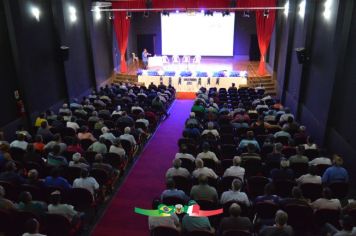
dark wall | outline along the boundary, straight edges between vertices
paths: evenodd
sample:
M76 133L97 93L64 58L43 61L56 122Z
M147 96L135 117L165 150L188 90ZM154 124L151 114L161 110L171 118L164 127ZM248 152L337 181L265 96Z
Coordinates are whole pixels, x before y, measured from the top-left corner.
M14 92L17 88L16 83L16 72L12 55L10 41L6 21L4 5L0 3L0 57L0 93L0 102L2 109L2 113L0 117L0 127L8 123L16 118L17 114L16 106L16 102L14 96Z
M143 17L141 13L135 13L132 17L131 22L128 45L127 52L127 57L129 61L133 58L131 54L133 52L140 56L141 52L137 52L137 34L155 34L155 50L154 54L161 55L162 51L161 24L161 18L159 13L150 13L148 18ZM235 17L234 47L233 51L234 55L248 55L249 51L251 34L256 34L256 27L255 16L252 12L250 18L243 17L241 12L236 12Z
M1 75L0 98L0 104L7 112L0 117L0 126L6 129L13 129L13 124L28 120L28 126L32 125L35 117L38 113L50 108L56 109L63 101L84 95L108 79L113 71L112 54L112 23L107 14L103 14L101 21L94 22L91 10L92 0L53 0L49 1L33 0L26 1L20 0L2 0L0 4L0 71ZM27 118L21 121L18 117L14 93L18 89L21 97L24 101ZM70 47L68 60L64 61L59 50L62 45ZM69 5L76 8L77 22L71 22L69 18ZM30 10L33 5L40 9L40 15L39 22L35 19Z
M332 151L344 154L348 162L356 152L356 142L355 138L356 126L352 125L356 118L355 105L353 98L356 87L355 76L356 50L355 46L356 34L356 9L354 1L350 0L341 1L334 0L330 18L326 20L323 15L325 7L323 1L307 1L307 8L304 20L299 17L297 7L300 1L291 1L291 11L288 17L279 17L276 25L278 34L274 40L280 39L280 46L276 48L277 62L277 80L279 89L278 94L286 106L290 106L296 114L299 121L307 126L308 130L320 145L324 145ZM298 63L295 52L296 47L305 47L310 60L302 66Z
M19 82L25 90L24 93L24 99L28 101L28 112L33 113L39 112L44 110L56 103L66 98L66 92L64 84L64 73L61 67L61 61L58 50L59 48L58 39L54 33L54 24L51 12L52 12L51 1L31 1L11 0L10 4L16 42L18 63L20 67L19 74ZM42 10L39 22L31 15L29 11L32 3L36 5Z

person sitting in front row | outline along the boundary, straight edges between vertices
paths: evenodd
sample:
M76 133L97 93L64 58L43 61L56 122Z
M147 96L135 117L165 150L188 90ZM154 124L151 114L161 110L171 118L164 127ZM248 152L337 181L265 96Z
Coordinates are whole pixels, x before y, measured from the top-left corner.
M217 179L218 177L214 171L214 170L211 169L207 167L204 167L204 161L202 159L198 158L195 161L196 169L192 172L192 176L195 178L197 178L201 175L205 175L205 176L210 178Z
M259 234L261 236L284 235L282 236L292 236L294 235L293 230L291 226L287 225L288 218L288 214L285 212L281 210L278 210L275 215L275 225L266 227L261 230Z
M240 191L242 183L240 179L234 179L232 183L231 190L223 192L219 203L224 204L231 201L235 201L245 205L246 206L250 206L250 202L246 194L246 193Z
M166 173L166 179L175 177L176 176L182 176L188 178L190 177L190 175L189 171L185 168L181 167L182 161L179 159L174 159L173 162L173 167L169 168Z
M240 216L241 212L241 208L238 203L234 203L229 207L229 212L230 216L229 217L225 217L221 220L219 230L221 236L226 231L235 230L239 230L249 232L252 230L253 226L249 218Z

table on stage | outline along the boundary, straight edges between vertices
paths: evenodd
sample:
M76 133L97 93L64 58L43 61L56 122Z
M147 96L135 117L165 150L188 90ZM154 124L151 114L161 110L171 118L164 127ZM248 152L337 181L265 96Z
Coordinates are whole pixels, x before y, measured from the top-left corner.
M147 87L152 83L158 86L162 81L165 86L170 84L175 87L177 92L197 92L202 86L208 89L211 87L216 87L217 89L224 88L228 89L234 82L237 87L247 87L247 77L208 77L210 78L204 77L199 78L197 77L181 77L157 76L139 75L138 78L138 82L143 84Z
M148 67L162 67L163 65L163 61L161 56L151 56L153 57L148 57Z

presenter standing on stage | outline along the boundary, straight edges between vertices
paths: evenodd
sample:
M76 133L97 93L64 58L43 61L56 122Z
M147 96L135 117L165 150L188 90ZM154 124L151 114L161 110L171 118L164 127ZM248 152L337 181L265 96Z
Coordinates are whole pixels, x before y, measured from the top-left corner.
M151 54L147 52L147 49L145 48L142 53L142 58L144 69L147 69L148 63L148 56L151 56Z

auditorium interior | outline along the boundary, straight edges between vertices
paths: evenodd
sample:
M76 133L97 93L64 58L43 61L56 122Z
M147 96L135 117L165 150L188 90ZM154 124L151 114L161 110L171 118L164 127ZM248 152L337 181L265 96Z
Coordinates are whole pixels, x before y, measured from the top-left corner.
M106 236L207 236L284 235L293 236L356 235L356 149L356 103L353 99L356 88L356 1L351 0L50 0L0 0L0 194L0 235L49 236L81 235Z

